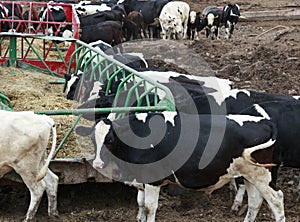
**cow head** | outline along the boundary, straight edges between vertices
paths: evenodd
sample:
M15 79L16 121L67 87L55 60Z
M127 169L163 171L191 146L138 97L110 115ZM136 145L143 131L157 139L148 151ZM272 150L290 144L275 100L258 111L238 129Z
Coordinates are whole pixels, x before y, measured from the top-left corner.
M191 11L189 15L190 22L191 24L195 24L196 19L197 15L198 14L194 11Z

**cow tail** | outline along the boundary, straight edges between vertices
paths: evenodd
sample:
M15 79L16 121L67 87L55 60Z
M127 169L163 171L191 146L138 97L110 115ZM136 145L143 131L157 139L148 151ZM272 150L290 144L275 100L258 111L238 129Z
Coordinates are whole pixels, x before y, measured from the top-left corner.
M45 177L48 170L49 165L55 153L56 143L57 138L56 127L54 122L53 119L47 116L44 117L47 117L47 123L51 126L52 132L52 146L49 154L44 165L36 177L36 181L40 181L41 180Z
M271 147L276 142L277 134L277 130L276 125L271 122L267 122L271 124L270 125L272 129L272 131L271 138L266 142L250 148L247 148L244 150L242 155L245 160L254 165L262 167L271 167L276 166L278 165L273 163L263 164L257 163L255 159L251 157L251 154L256 151Z

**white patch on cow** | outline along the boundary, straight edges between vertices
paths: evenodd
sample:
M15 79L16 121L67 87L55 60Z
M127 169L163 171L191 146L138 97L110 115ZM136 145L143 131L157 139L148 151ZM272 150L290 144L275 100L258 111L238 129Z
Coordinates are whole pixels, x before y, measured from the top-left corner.
M245 122L258 122L264 119L265 119L265 117L261 117L246 115L236 115L230 114L226 116L228 117L227 118L232 120L239 124L241 126L243 126Z
M110 113L107 118L108 120L113 121L116 119L116 113Z
M174 127L175 125L175 117L177 116L177 112L171 111L163 111L162 113L164 116L165 122L169 121Z
M102 83L98 81L95 81L92 89L90 93L88 101L89 99L90 101L93 95L93 98L96 98L97 97L99 92L102 88L101 85L102 87Z
M294 99L299 100L300 98L300 96L293 96Z
M71 79L67 82L66 95L70 92L70 89L71 87L79 77L73 74L71 74Z
M142 71L144 72L140 72L140 73L153 80L159 83L169 83L169 78L172 77L184 76L188 78L193 80L197 80L201 82L204 82L204 86L210 88L212 88L216 90L216 92L207 93L209 94L207 95L211 95L216 101L220 106L224 100L225 97L226 99L226 95L229 95L231 90L231 84L232 84L230 80L226 79L219 78L214 76L204 77L192 75L188 75L170 71L166 72L152 71Z
M254 104L255 110L259 113L265 118L269 120L272 119L270 117L262 107L258 104Z
M116 3L118 4L122 4L125 0L120 0Z
M95 133L96 149L95 159L93 161L93 167L97 169L97 168L102 169L104 165L104 163L101 159L100 155L101 149L104 143L105 138L110 129L110 125L105 123L104 121L100 121L95 127Z
M196 12L195 11L191 11L189 15L190 19L190 23L193 24L195 23L196 19Z
M146 119L148 115L148 113L138 113L137 115L136 113L136 118L139 120L144 122L145 124L146 120Z
M144 63L146 68L148 68L148 64L144 57L143 53L138 53L132 52L130 53L126 53L130 55L139 57Z
M245 93L249 98L250 96L250 91L246 90L232 89L231 91L230 89L227 93L229 94L223 95L227 98L231 97L230 96L234 98L235 99L237 99L237 94L240 93Z
M210 12L207 16L207 18L208 26L212 26L214 22L214 18L215 18L213 14L211 13Z

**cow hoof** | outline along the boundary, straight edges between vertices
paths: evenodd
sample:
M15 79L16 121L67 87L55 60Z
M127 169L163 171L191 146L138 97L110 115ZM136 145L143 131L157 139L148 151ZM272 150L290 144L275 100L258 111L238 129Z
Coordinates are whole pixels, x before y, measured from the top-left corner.
M62 220L58 217L60 216L57 215L53 216L49 216L48 219L49 222L61 222Z

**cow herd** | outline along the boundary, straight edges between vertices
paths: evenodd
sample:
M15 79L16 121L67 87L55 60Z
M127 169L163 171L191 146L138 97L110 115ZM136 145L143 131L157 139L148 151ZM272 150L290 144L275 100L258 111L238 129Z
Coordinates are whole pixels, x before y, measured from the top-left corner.
M196 12L191 10L189 4L181 1L161 0L146 1L132 0L126 0L114 1L112 0L107 2L100 2L82 1L77 3L70 1L65 1L49 2L47 6L41 7L40 11L26 10L24 11L21 4L0 4L0 18L22 21L22 23L6 21L2 23L0 28L2 32L13 31L22 32L32 30L35 32L40 29L39 21L44 21L48 23L45 32L46 35L53 35L68 38L72 37L74 31L69 17L66 13L66 10L60 4L70 3L73 4L80 21L80 40L87 43L102 40L114 46L122 42L139 38L187 39L198 39L198 33L205 28L207 37L215 38L219 38L219 30L223 25L225 28L225 38L230 38L233 32L235 24L241 16L238 4L229 4L223 7L211 6L204 8L203 12ZM31 24L24 29L22 26L29 20ZM54 24L59 21L62 25ZM62 24L69 21L67 25Z
M244 183L239 184L239 191L232 209L237 210L241 206L244 190L248 192L248 211L244 221L254 221L263 200L266 200L275 217L276 221L285 221L283 199L283 193L276 187L277 173L279 165L300 168L298 143L300 142L297 136L300 129L300 122L298 117L300 113L300 104L299 97L240 89L232 89L230 80L214 77L203 77L149 68L141 68L137 66L130 66L144 76L169 88L174 98L177 112L167 112L130 114L121 119L115 119L115 115L99 114L84 114L83 118L95 121L93 127L77 126L76 133L82 136L90 136L95 146L95 158L92 166L100 171L110 167L114 166L114 173L108 176L136 187L138 191L137 201L139 206L138 221L154 221L157 208L160 188L165 185L174 183L186 188L204 191L210 193L236 178L241 177ZM66 98L78 100L81 104L77 109L113 107L116 94L115 90L110 90L108 94L105 80L102 84L96 80L88 81L89 85L94 86L98 82L98 86L92 97L91 92L96 88L84 86L85 79L82 86L86 89L81 91L78 87L82 74L66 75ZM116 81L112 85L116 89L120 82ZM88 71L83 78L90 79ZM128 94L129 90L121 93ZM98 41L97 47L101 48Z
M90 137L95 147L95 156L92 167L101 171L114 165L114 172L107 176L137 188L138 221L154 222L158 204L159 194L161 187L170 184L177 184L185 188L204 191L209 194L238 177L245 183L240 185L240 190L246 190L248 194L248 209L244 221L254 221L263 201L265 199L277 222L285 221L283 193L276 185L278 166L300 167L299 133L300 129L300 97L232 88L230 80L216 77L204 77L150 68L141 54L116 54L111 50L113 45L118 45L125 37L127 41L132 38L160 36L165 39L197 38L200 31L205 28L207 37L219 38L219 28L225 26L225 38L230 38L241 14L237 4L229 4L222 8L215 6L206 7L202 12L191 11L189 5L185 2L162 0L146 1L132 0L126 0L110 3L81 2L74 5L79 16L82 32L81 39L111 57L139 72L143 76L168 88L173 96L177 111L171 111L144 113L128 113L122 118L116 119L114 114L85 114L81 117L94 121L93 127L79 126L75 129L77 134ZM3 155L0 166L2 174L14 169L19 173L30 191L31 201L25 220L33 219L42 194L46 189L49 201L49 216L57 216L56 195L58 179L48 168L56 141L56 133L54 123L50 118L27 112L11 113L1 111L0 118L5 120L1 126L2 130L1 139L0 147L4 154L9 154L12 148L18 147L13 158ZM77 73L65 74L65 88L66 98L80 101L78 109L114 107L119 81L112 81L109 91L107 81L100 82L94 78L90 78L89 67L85 67L86 72L83 76L80 69ZM46 161L43 160L46 145L48 141L51 128L53 133L52 149ZM242 198L237 198L232 209L237 210L241 205ZM10 141L8 135L15 135L18 140ZM54 26L48 31L59 32L69 30L56 30ZM125 97L130 93L129 89L120 95ZM9 14L2 6L2 15ZM48 10L61 11L59 6ZM140 101L153 104L152 97L147 101ZM25 153L33 153L24 158ZM47 15L42 12L41 19Z

